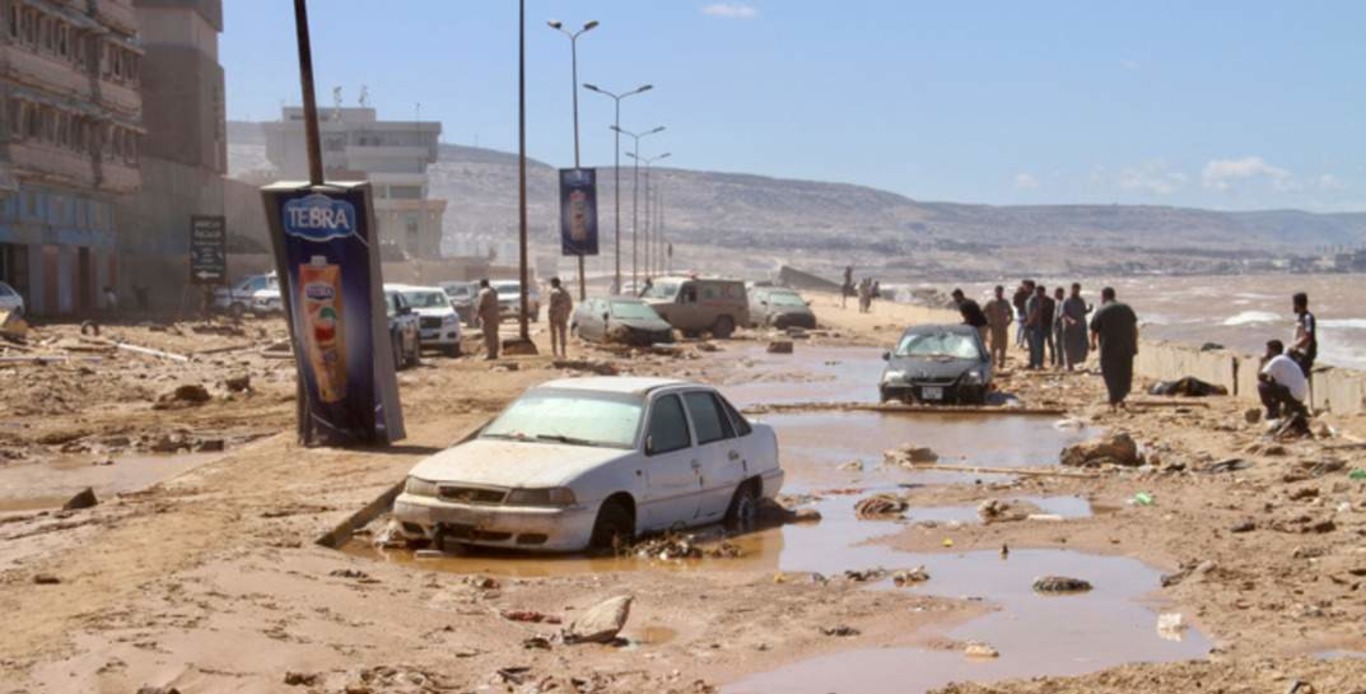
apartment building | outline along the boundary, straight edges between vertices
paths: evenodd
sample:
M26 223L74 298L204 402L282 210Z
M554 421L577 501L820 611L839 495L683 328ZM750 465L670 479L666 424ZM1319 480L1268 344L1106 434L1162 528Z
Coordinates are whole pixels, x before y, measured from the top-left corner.
M441 123L426 121L379 121L375 108L320 107L320 137L325 176L328 180L367 180L372 184L379 237L385 259L421 258L432 259L441 257L442 225L447 201L428 197L427 166L437 161ZM267 146L267 157L287 180L308 180L308 160L302 108L285 107L280 121L263 123Z
M23 294L32 313L49 314L91 310L99 305L101 287L116 281L116 227L113 203L141 187L140 163L143 132L140 85L144 52L139 44L137 16L131 0L0 0L0 277Z

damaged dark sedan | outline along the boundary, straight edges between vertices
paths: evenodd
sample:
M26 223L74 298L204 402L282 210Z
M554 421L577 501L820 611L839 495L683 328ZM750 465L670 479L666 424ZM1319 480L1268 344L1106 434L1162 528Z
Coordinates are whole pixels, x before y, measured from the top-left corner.
M591 298L579 304L572 318L571 330L585 341L640 346L674 342L673 327L666 321L649 305L637 298L631 297L613 296L604 298Z
M987 350L975 328L962 325L924 325L909 328L903 334L894 350L883 355L887 363L881 377L879 389L882 401L897 400L909 403L983 405L991 388L992 366Z

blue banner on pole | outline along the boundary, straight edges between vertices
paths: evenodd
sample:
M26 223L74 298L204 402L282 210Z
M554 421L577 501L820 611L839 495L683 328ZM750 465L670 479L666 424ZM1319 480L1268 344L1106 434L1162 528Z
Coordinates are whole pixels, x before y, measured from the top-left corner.
M596 169L561 169L559 173L560 181L560 193L562 254L566 256L595 256L599 254L596 178Z
M296 362L303 384L300 412L300 438L307 444L341 445L386 443L404 437L397 387L369 188L365 183L321 186L278 184L263 190L270 223L282 298L290 325Z

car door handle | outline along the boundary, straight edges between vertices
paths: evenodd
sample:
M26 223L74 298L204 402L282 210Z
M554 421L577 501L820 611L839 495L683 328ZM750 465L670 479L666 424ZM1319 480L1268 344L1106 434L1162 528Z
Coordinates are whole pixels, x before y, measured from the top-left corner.
M691 466L694 470L698 470L701 468L701 464L699 460L691 460Z
M742 455L737 451L731 450L728 455L729 460L734 461L739 459Z

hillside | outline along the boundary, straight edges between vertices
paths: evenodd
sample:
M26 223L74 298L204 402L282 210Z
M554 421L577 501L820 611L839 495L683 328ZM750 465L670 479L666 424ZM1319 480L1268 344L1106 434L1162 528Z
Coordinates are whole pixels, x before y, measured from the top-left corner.
M786 261L829 272L845 264L886 269L884 275L998 274L1002 272L1166 272L1233 271L1242 266L1238 259L1307 251L1324 245L1352 245L1366 241L1366 214L1319 214L1290 210L1233 213L1157 206L1095 205L1001 206L917 201L897 194L856 185L772 178L755 175L656 168L651 178L665 194L666 229L689 264L755 272ZM430 167L432 195L448 199L447 237L464 236L499 239L515 233L517 218L517 160L514 154L464 146L442 145L438 163ZM533 159L528 165L528 195L534 244L556 248L557 184L553 167ZM231 175L256 179L269 169L256 124L234 123L229 127ZM610 238L613 227L613 182L611 166L599 169L600 216ZM630 168L623 168L623 231L629 235L631 211Z

